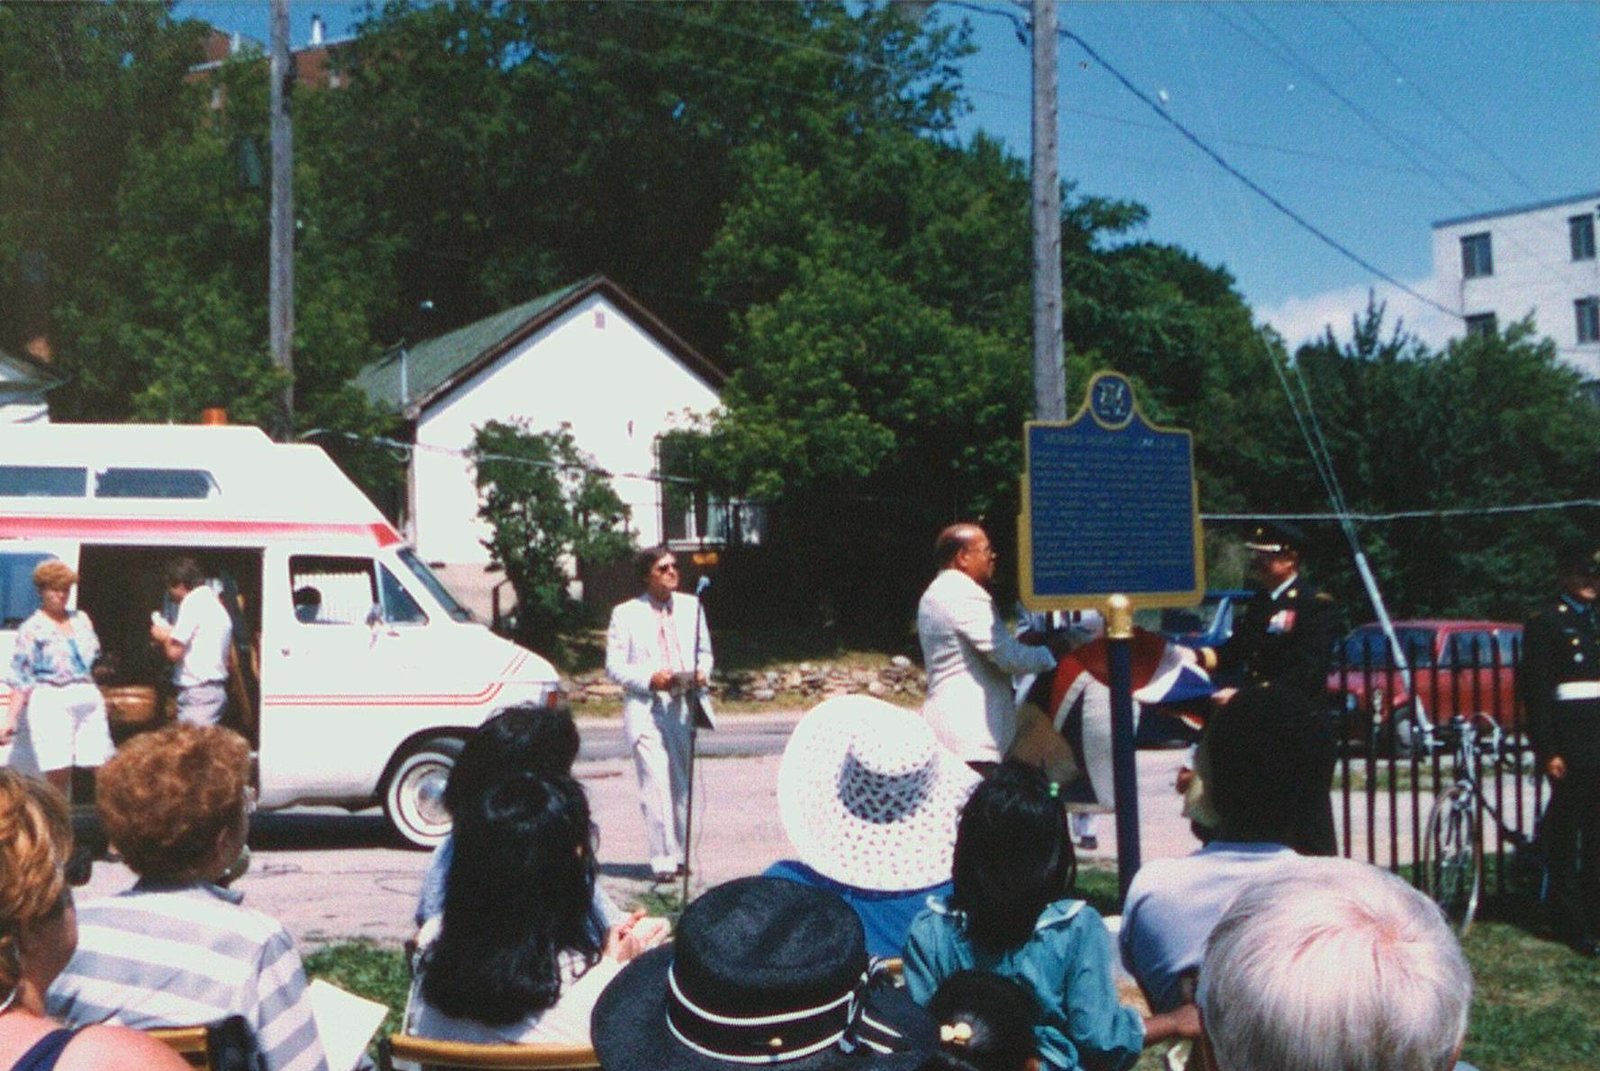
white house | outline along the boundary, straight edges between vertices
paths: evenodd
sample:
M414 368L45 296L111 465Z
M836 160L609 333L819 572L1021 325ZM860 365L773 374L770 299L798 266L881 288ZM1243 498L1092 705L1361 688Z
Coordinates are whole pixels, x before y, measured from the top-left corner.
M49 422L48 392L61 385L64 381L51 370L48 365L30 356L14 355L0 349L0 423L45 423Z
M355 383L368 397L401 413L415 434L407 471L407 499L402 529L426 562L437 563L458 595L482 611L497 577L486 574L488 525L477 517L480 500L467 452L477 429L489 421L525 420L534 432L569 426L576 444L610 475L613 488L630 508L640 546L663 542L664 528L656 442L665 431L687 427L717 406L725 375L610 280L593 277L432 339L396 350L358 373ZM674 518L671 534L693 536Z
M1600 191L1563 199L1439 221L1432 227L1434 276L1440 300L1461 312L1468 331L1498 329L1532 312L1538 331L1556 341L1563 358L1592 381L1600 379L1600 263L1596 257L1596 214L1600 207Z

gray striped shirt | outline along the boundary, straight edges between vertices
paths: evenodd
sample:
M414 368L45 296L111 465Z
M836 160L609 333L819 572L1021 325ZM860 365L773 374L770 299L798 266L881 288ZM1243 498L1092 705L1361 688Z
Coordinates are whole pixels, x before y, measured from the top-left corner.
M50 987L47 997L48 1012L74 1025L111 1022L138 1029L211 1023L235 1014L242 1015L255 1033L269 1071L328 1071L307 992L303 967L290 936L277 921L241 905L242 894L204 883L175 886L142 881L121 894L82 905L78 910L79 944L70 964Z

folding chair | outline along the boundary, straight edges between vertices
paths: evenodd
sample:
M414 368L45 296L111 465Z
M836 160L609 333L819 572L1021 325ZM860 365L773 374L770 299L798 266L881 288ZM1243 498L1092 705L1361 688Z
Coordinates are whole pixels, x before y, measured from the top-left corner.
M203 1071L255 1071L260 1061L255 1037L243 1017L234 1015L215 1023L176 1027L152 1028L143 1032L167 1045L192 1066Z
M210 1071L211 1065L209 1058L207 1040L208 1028L203 1025L151 1029L144 1032L150 1036L164 1043L193 1067Z
M378 1049L378 1071L396 1071L396 1060L424 1071L478 1071L482 1069L510 1069L514 1071L588 1071L600 1066L592 1046L561 1044L479 1044L433 1040L402 1034L392 1034L380 1039Z

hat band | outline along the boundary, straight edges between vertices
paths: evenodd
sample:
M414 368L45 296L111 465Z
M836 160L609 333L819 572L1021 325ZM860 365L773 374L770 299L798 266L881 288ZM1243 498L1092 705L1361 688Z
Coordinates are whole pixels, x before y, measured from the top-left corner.
M715 1059L746 1064L770 1064L799 1059L835 1045L854 1048L853 1027L858 1015L858 990L849 991L825 1003L787 1012L754 1016L726 1016L701 1007L684 994L676 978L675 965L668 968L667 1027L676 1039L693 1051Z
M871 769L854 754L847 754L840 770L837 783L837 795L845 810L858 819L872 824L887 824L900 821L924 805L939 766L932 755L921 765L906 771L887 773Z

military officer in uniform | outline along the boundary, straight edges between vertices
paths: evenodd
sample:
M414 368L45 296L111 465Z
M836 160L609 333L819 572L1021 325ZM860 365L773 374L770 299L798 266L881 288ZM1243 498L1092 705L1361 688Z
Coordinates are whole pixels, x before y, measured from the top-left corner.
M1296 526L1280 523L1258 525L1250 531L1244 545L1251 551L1251 582L1256 591L1236 619L1230 639L1216 648L1204 648L1199 652L1202 665L1226 686L1218 694L1224 704L1240 686L1269 684L1291 689L1321 707L1331 655L1342 630L1342 617L1333 599L1302 578L1299 571L1304 535Z
M1251 528L1244 543L1251 552L1251 582L1256 592L1240 611L1229 639L1217 647L1199 650L1200 662L1221 686L1215 697L1215 717L1226 717L1226 705L1240 687L1264 685L1291 691L1307 701L1308 715L1304 731L1312 737L1318 761L1313 765L1305 802L1297 819L1294 847L1306 854L1337 855L1337 843L1329 793L1335 761L1335 746L1328 720L1319 713L1327 706L1324 694L1331 655L1344 626L1337 604L1300 575L1300 560L1306 537L1298 527L1285 523L1264 523ZM1190 794L1190 817L1201 823L1208 806Z
M1556 558L1560 594L1527 622L1518 681L1527 714L1527 730L1540 766L1551 781L1551 798L1541 826L1550 872L1551 919L1558 935L1586 956L1600 956L1600 628L1596 619L1596 600L1600 593L1600 545L1589 541L1565 545Z

